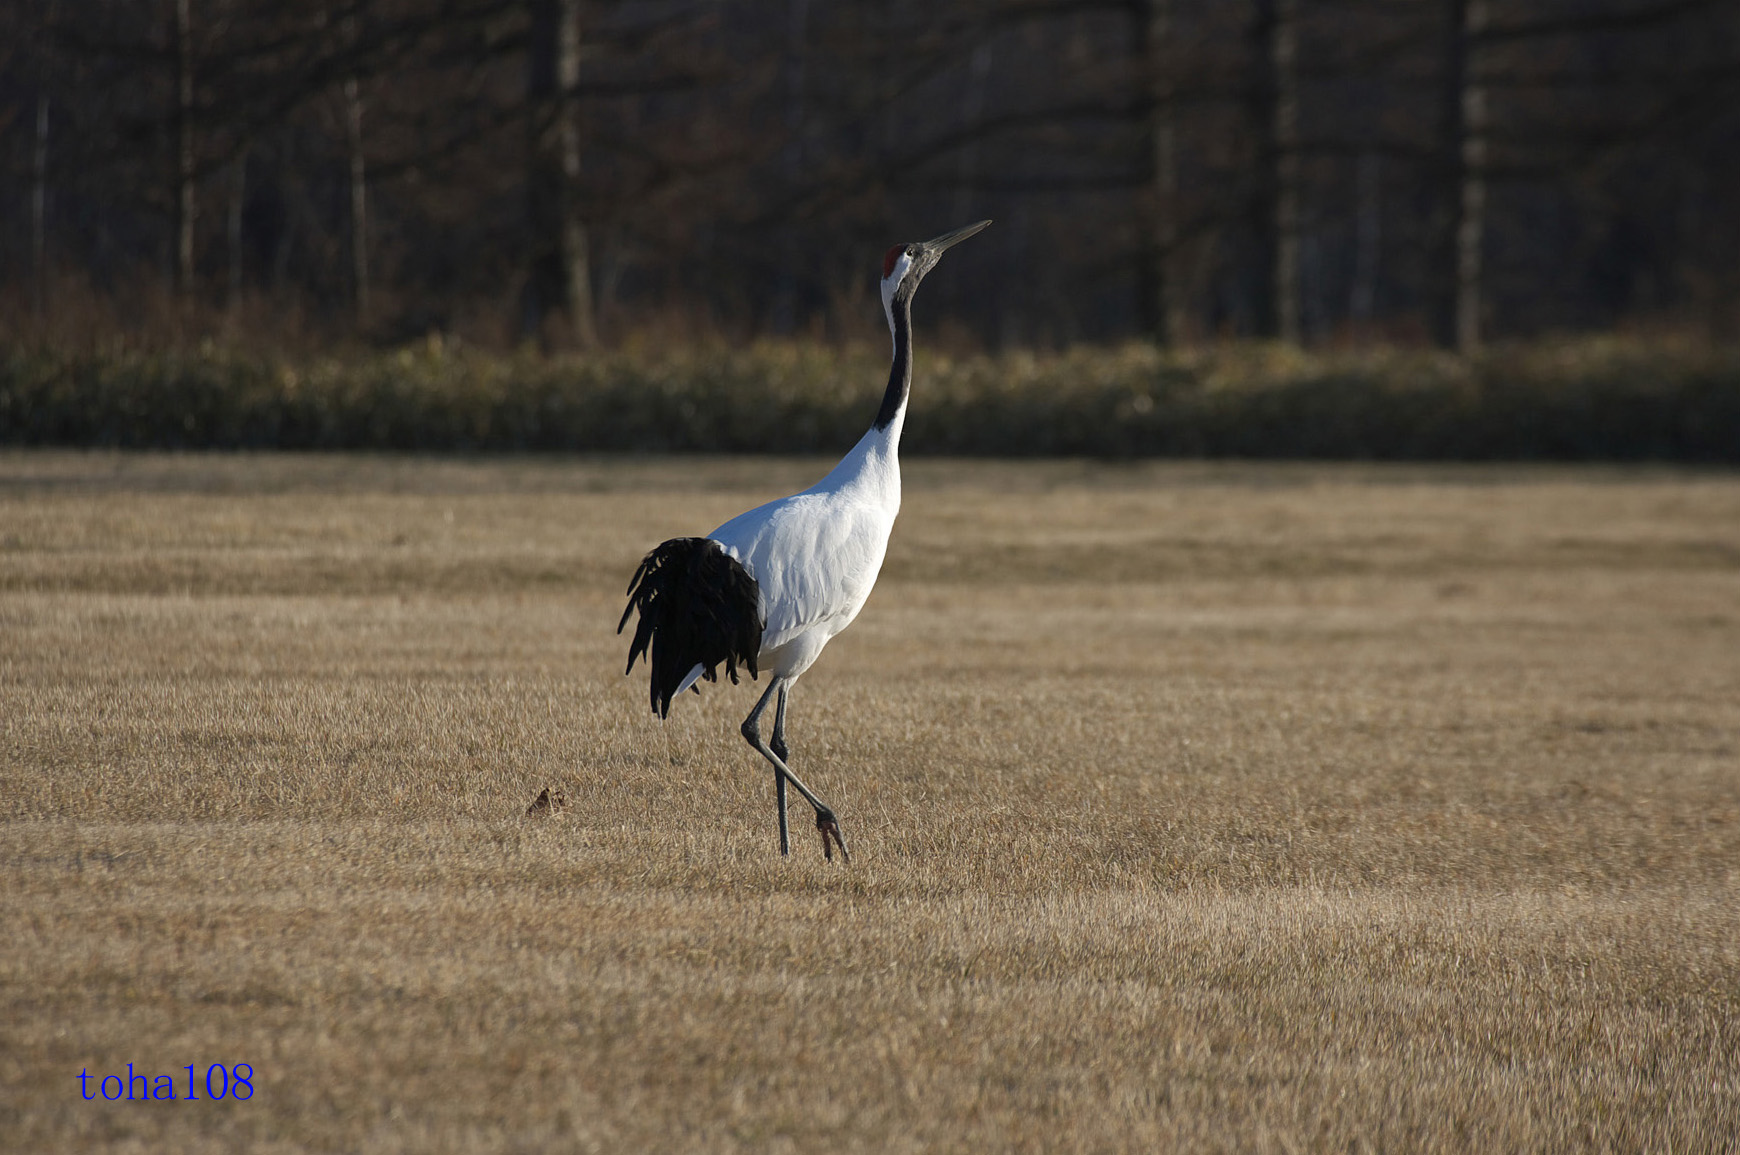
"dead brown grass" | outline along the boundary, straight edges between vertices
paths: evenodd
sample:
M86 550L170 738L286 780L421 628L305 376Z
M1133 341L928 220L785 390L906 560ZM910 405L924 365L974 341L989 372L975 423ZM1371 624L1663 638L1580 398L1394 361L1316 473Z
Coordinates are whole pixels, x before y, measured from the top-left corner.
M824 863L807 831L788 862L774 852L771 780L734 732L753 692L712 690L657 723L612 631L628 572L647 546L814 479L815 461L498 461L10 454L0 461L0 1148L19 1151L1213 1150L1264 1151L1734 1150L1740 1112L1740 478L1672 472L1383 468L915 464L882 586L793 698L797 764L840 812L856 856L850 869ZM248 1103L82 1102L77 1075L124 1072L250 1062L258 1092ZM559 814L524 816L545 786L566 794Z

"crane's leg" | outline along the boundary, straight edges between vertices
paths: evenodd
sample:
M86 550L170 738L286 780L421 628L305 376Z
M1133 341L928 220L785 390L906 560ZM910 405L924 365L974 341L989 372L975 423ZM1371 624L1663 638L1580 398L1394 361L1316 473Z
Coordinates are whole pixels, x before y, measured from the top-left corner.
M742 725L741 732L750 745L773 765L777 774L795 788L816 811L816 825L822 836L825 857L832 859L832 845L837 844L845 861L849 862L849 855L834 813L792 772L783 759L773 751L761 737L759 727L760 718L776 693L784 687L785 679L777 675Z
M780 760L789 764L789 752L785 737L785 727L788 687L782 678L779 686L773 733L768 746ZM787 786L785 778L776 770L775 775L780 851L783 857L789 855L789 839L787 797Z

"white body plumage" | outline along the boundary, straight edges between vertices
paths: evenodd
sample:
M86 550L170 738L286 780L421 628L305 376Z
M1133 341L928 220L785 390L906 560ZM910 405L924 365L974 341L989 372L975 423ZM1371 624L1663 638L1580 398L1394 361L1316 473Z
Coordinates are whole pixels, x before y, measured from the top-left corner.
M708 535L745 567L758 584L764 625L759 667L794 682L812 664L828 641L848 626L861 611L877 579L901 501L898 445L903 413L886 429L870 429L853 449L820 483L798 494L757 507L726 522ZM700 675L698 666L686 680L685 687Z
M762 505L735 517L707 534L748 570L759 586L763 631L758 667L793 682L815 661L829 640L846 628L863 608L877 579L902 499L898 452L906 407L904 395L887 426L872 427L828 475L809 490ZM894 292L911 268L911 257L901 252L882 280L882 297L892 334ZM682 694L702 676L702 666L695 665L676 692Z

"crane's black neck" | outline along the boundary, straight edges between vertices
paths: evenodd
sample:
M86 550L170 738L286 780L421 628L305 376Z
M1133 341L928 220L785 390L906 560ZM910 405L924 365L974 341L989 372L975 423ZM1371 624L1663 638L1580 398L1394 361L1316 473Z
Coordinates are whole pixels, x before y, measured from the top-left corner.
M893 329L893 358L888 385L874 424L875 429L885 431L901 412L907 402L911 380L911 339L910 294L896 291L891 303L890 312Z

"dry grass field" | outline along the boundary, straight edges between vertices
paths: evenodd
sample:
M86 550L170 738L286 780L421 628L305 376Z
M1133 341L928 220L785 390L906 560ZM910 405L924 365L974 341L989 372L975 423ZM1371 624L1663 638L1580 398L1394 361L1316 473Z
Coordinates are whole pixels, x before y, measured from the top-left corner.
M818 477L823 461L565 461L9 453L0 455L0 1150L23 1152L1055 1151L1735 1151L1740 1131L1740 476L1659 471L914 462L883 583L793 696L793 763L839 811L855 860L829 864L801 821L790 860L776 855L771 776L736 734L755 689L710 687L658 723L613 631L629 574L644 549ZM102 1101L102 1075L203 1073L216 1063L252 1067L248 1101ZM545 786L567 797L555 818L523 813Z

